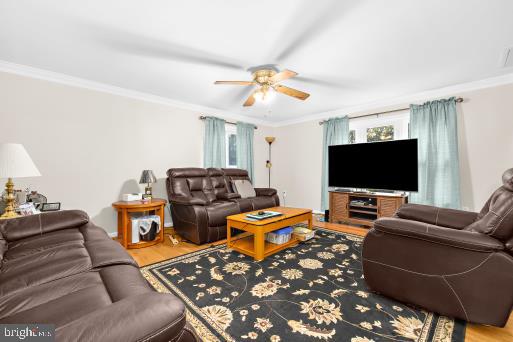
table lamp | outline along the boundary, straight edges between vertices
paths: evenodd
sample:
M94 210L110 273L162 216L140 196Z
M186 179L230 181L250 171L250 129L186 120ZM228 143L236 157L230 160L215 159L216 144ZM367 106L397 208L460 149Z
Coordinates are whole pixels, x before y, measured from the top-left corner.
M4 214L0 216L0 219L13 218L19 216L15 211L14 202L15 202L14 189L14 184L11 178L17 178L42 176L22 144L8 143L2 143L0 146L0 178L7 178L6 189L7 196L6 199L6 206Z
M152 197L152 190L151 183L155 183L158 181L157 180L152 170L143 170L143 171L140 178L139 184L148 184L145 188L145 193L143 196L144 199L151 199Z

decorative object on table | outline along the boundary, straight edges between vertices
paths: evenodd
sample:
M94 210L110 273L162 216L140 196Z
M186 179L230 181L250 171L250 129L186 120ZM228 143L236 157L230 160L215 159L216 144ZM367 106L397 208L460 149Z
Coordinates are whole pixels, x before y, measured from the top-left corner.
M265 137L265 139L269 146L269 153L268 159L266 162L266 167L268 170L268 187L270 187L271 181L271 169L272 165L271 160L271 146L273 142L274 142L276 138L271 136L267 136L269 137Z
M257 220L261 220L268 219L274 217L280 216L284 215L280 212L272 211L260 211L258 212L254 212L246 214L247 217L251 219Z
M27 192L23 190L19 189L15 190L14 189L15 202L16 206L18 206L26 203L27 201Z
M61 206L61 204L60 202L57 202L53 203L41 203L40 211L42 212L59 211Z
M318 228L314 239L282 251L258 263L223 245L206 249L141 268L141 272L151 285L160 292L174 294L187 303L189 321L204 340L213 340L212 335L221 341L299 341L323 342L376 341L463 342L465 337L465 323L396 301L369 291L363 276L361 250L364 237ZM241 284L247 291L231 290L227 284ZM400 281L395 273L390 273L388 281ZM208 291L199 288L200 284L207 284ZM230 297L229 300L222 301L222 297ZM241 338L248 335L255 338Z
M155 198L154 198L143 201L133 201L129 202L123 201L119 201L112 204L112 206L118 211L118 239L120 239L120 243L126 248L138 248L147 247L164 241L163 228L157 233L157 238L152 241L140 241L134 244L132 235L139 235L139 230L133 233L132 226L131 215L149 215L147 214L160 216L160 221L163 225L164 219L164 212L167 201L163 199Z
M40 212L35 206L34 203L30 202L26 202L28 203L23 204L18 207L18 210L21 216L27 216L37 214L41 213Z
M160 216L156 215L144 215L146 216L134 217L131 218L131 225L132 229L131 240L132 243L137 243L141 241L153 241L157 237L157 233L159 233L161 228L161 223Z
M143 199L143 194L141 193L132 193L130 194L123 194L122 196L122 200L125 201L139 201Z
M7 178L8 180L6 184L6 204L5 211L0 217L1 219L12 218L19 216L15 211L15 207L14 184L11 178L35 177L41 175L34 163L25 149L22 144L4 143L0 145L0 178Z
M139 184L148 184L145 188L145 192L143 195L143 199L151 199L152 197L152 189L151 184L157 182L157 180L152 170L143 170L139 182Z
M45 203L47 203L47 197L42 194L41 194L36 191L31 191L29 195L27 197L27 202L32 202L36 208L37 209L41 209L42 205Z

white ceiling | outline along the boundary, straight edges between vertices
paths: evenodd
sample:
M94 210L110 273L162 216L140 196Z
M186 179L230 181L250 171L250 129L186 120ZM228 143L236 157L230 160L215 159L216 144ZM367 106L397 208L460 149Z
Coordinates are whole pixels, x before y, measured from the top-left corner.
M0 0L0 60L16 63L215 109L222 113L229 113L276 122L295 119L314 114L501 75L513 72L512 68L501 68L501 58L506 48L513 46L513 1L509 0L366 0L343 1L339 0L264 0L252 1L230 0L160 0L146 1L124 0L44 0ZM312 95L304 102L278 94L272 103L243 109L242 104L250 91L249 87L213 85L214 80L250 80L248 68L264 64L273 64L299 72L299 78L283 81L285 85L308 92Z

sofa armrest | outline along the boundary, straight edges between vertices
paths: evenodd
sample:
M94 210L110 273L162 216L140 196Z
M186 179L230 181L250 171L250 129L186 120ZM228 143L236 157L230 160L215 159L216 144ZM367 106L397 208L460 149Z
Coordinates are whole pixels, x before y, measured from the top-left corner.
M477 218L477 213L446 208L442 208L431 206L408 203L401 206L397 211L395 215L403 219L423 222L435 225L459 229L464 228L474 222Z
M416 221L407 220L396 218L381 218L374 222L374 229L380 232L408 237L449 246L483 252L491 252L504 250L504 245L499 241L493 238L483 234L475 232L460 230L444 227L432 225Z
M208 204L209 203L205 200L198 198L193 197L177 196L173 196L169 198L169 200L171 204L186 205L200 205L204 206Z
M10 242L26 238L31 236L38 235L54 231L71 228L75 228L87 224L89 221L89 216L85 212L78 210L64 210L62 211L52 212L15 218L7 220L0 220L0 231L6 241Z
M273 196L277 194L277 190L272 188L255 188L254 191L255 189L256 196Z
M148 340L163 341L174 341L176 337L180 335L186 324L184 304L177 298L172 295L150 292L145 294L129 297L83 316L78 319L56 329L56 340L61 341L144 341Z
M219 199L224 200L236 199L241 198L241 195L237 193L221 193L216 196L218 200Z

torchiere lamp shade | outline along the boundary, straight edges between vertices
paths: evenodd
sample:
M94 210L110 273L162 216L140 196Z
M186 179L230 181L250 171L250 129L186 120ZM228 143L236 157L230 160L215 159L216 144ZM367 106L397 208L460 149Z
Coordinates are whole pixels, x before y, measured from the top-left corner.
M157 180L152 170L143 170L142 174L141 175L139 183L141 184L145 184L156 183L157 181Z

